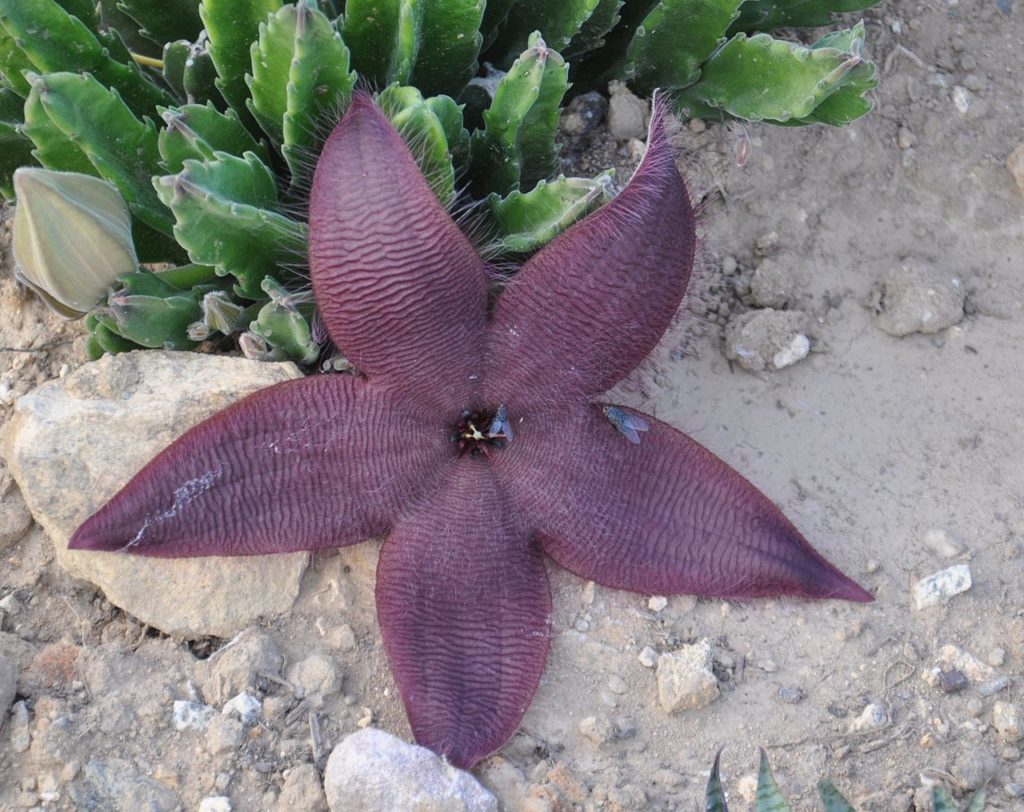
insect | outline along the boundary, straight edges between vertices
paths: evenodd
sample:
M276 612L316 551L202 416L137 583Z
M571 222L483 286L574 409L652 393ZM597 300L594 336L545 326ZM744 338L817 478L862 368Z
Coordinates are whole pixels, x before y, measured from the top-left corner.
M639 432L645 432L649 430L649 424L639 416L629 413L616 406L604 406L603 412L615 428L633 444L638 445L640 441Z
M512 442L514 438L514 433L511 422L508 417L507 411L505 405L500 405L491 421L488 431L488 437L492 439L503 439L508 442Z

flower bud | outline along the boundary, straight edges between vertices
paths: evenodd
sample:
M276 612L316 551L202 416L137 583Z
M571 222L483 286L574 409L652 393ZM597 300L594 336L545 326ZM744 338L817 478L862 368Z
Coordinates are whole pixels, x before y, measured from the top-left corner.
M13 180L17 203L13 224L12 248L16 264L15 277L31 288L58 313L74 319L89 311L105 298L116 277L138 270L138 263L131 235L131 219L126 204L115 187L103 180L84 174L52 171L40 168L20 168L15 172Z

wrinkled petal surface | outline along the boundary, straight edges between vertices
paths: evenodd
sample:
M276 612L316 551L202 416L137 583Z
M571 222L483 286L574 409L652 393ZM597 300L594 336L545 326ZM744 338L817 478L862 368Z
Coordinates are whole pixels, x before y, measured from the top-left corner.
M573 398L589 398L610 388L649 354L671 322L685 292L692 270L695 242L694 217L685 186L677 170L665 126L666 102L659 100L655 104L645 157L624 190L611 202L566 231L529 260L497 301L491 330L487 387L488 401L507 404L511 413L520 411L520 404L558 403Z
M314 177L309 208L309 261L314 292L321 314L332 339L361 372L382 385L416 391L424 405L469 404L479 378L487 297L484 267L474 248L441 206L419 170L404 142L367 94L356 94L350 108L324 145Z
M502 456L498 469L499 479L526 515L531 530L540 538L544 551L567 569L606 586L650 594L684 593L734 598L779 595L870 601L873 597L829 564L762 493L717 457L681 432L644 414L649 429L635 445L627 440L596 404L560 418L536 419L520 425L515 451Z
M247 555L316 549L350 544L386 532L400 507L416 497L451 455L443 431L419 418L410 404L397 394L380 390L350 375L323 375L279 384L251 395L192 428L145 466L127 485L73 534L69 548L118 551L163 557Z
M520 517L510 510L500 494L488 462L465 457L454 463L433 497L399 521L383 547L377 570L377 612L384 643L416 741L446 756L454 764L467 769L503 745L514 732L536 691L549 648L550 592L540 550L529 538Z

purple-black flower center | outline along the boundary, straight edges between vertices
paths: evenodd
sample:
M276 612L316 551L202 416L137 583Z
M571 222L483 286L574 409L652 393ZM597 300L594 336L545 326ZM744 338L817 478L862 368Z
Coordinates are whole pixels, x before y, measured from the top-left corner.
M504 405L495 409L464 409L452 425L450 436L451 441L456 444L460 455L468 454L475 457L481 454L489 458L491 450L503 448L513 440L513 429Z

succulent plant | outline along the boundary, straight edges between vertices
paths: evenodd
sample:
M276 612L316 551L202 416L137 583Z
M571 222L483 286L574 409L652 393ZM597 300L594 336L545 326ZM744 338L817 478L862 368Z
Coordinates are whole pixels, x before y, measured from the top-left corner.
M309 302L298 304L306 283L306 207L312 167L327 132L345 109L357 80L381 88L380 104L411 147L439 200L451 207L463 188L478 207L494 252L522 254L534 251L612 196L611 176L568 178L558 175L558 114L569 94L604 87L610 79L626 80L640 94L665 87L683 114L721 120L733 117L787 124L846 124L871 108L864 94L874 86L874 66L863 58L864 26L833 32L807 46L772 37L770 30L830 24L835 13L866 9L878 0L499 0L300 0L286 4L278 0L0 0L0 192L10 198L12 171L26 164L94 176L114 186L130 212L136 255L142 263L188 264L177 285L151 279L147 266L117 284L110 301L90 314L93 353L142 346L192 347L232 336L248 354L310 363L321 356Z
M790 808L772 774L766 753L761 749L754 812L790 812ZM728 812L725 794L721 781L719 769L720 751L714 761L706 791L706 812ZM854 808L827 778L821 778L817 784L824 812L855 812ZM932 786L932 801L935 812L959 812L959 808L947 790L938 783ZM962 812L981 812L985 809L986 791L984 785L974 793L964 808Z

